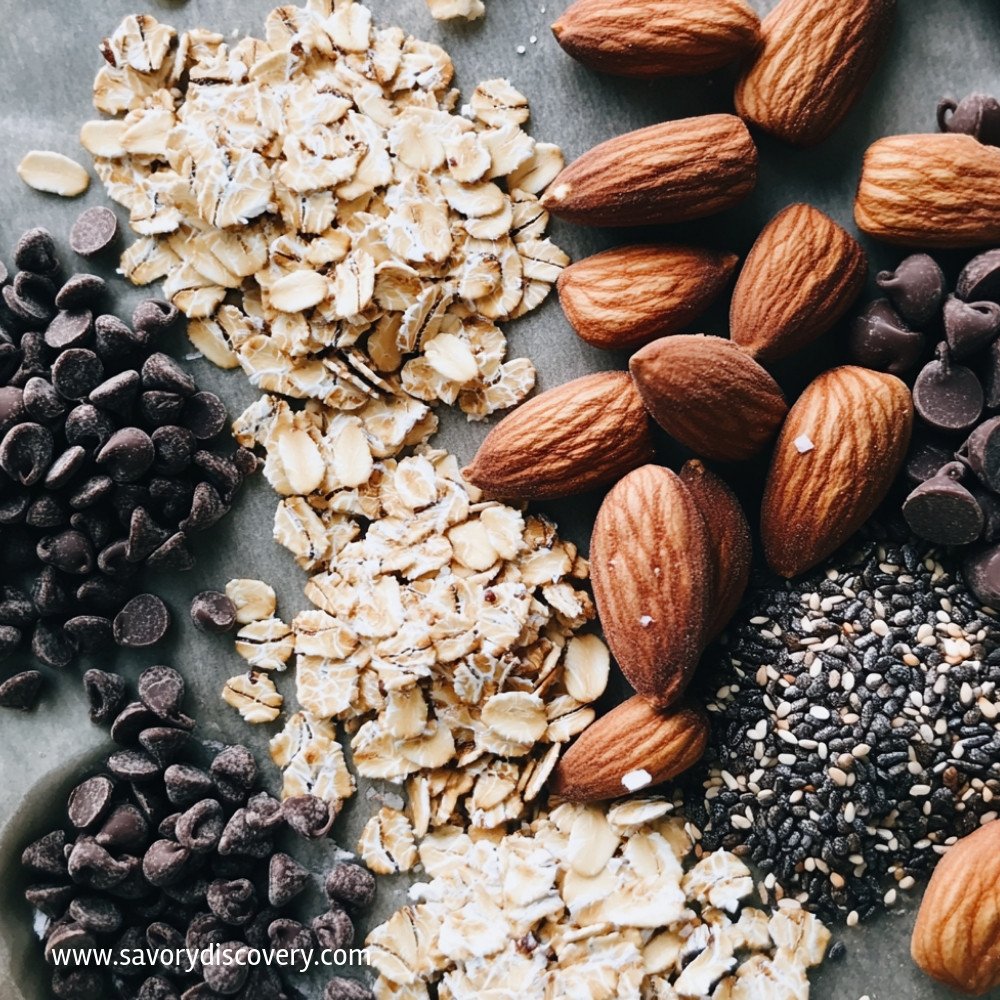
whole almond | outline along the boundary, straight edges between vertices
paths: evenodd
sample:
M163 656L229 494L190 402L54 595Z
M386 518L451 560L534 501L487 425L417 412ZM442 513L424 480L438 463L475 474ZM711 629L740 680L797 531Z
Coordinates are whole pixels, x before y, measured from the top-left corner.
M680 474L681 481L687 488L703 518L709 538L713 573L713 601L705 637L706 644L722 632L739 606L749 581L752 558L752 542L750 529L739 500L723 480L711 472L699 460L691 460L684 465Z
M876 142L866 152L855 204L855 219L861 231L889 243L913 247L968 248L1000 242L1000 148L985 145L965 134L924 134L887 137Z
M552 792L572 801L598 801L628 794L630 790L658 785L676 776L694 765L701 757L707 744L709 727L704 713L692 706L680 705L665 712L659 712L642 697L634 696L588 727L564 755L553 772Z
M782 0L765 18L762 24L763 43L756 57L736 85L735 101L738 114L767 132L794 145L807 146L819 144L833 132L857 103L875 70L890 36L896 0Z
M652 458L653 448L648 418L631 378L624 372L605 372L586 376L550 390L522 404L489 433L463 475L472 484L497 497L524 499L549 499L573 495L611 483Z
M717 114L658 124L608 140L585 153L557 176L542 198L543 206L559 217L583 225L619 226L682 222L715 214L740 203L754 188L757 176L757 150L744 123L733 115Z
M906 457L913 421L913 406L909 388L895 376L846 365L823 373L806 388L787 417L773 455L762 505L761 534L765 556L772 569L789 579L806 571L835 551L868 519L885 496Z
M581 260L563 270L557 283L560 302L567 317L580 337L589 344L604 349L637 347L655 338L681 331L705 311L727 285L738 261L736 255L670 245L635 245L610 250Z
M978 996L1000 985L1000 950L996 947L1000 936L1000 822L993 821L955 843L937 864L923 897L911 939L911 957L925 973L953 989Z
M618 75L638 77L652 77L702 74L719 68L749 53L759 41L760 19L745 0L576 0L551 27L556 39L567 53L592 69Z
M677 700L690 680L702 651L706 625L712 610L712 556L707 529L690 493L675 472L649 464L628 474L608 493L598 512L591 539L590 560L594 595L607 642L625 677L636 691L662 707Z
M730 311L731 339L760 360L775 361L789 356L831 329L859 296L867 275L867 257L858 242L824 213L806 204L795 204L778 214L763 230L747 258L736 285Z
M630 368L641 397L652 416L669 435L704 458L721 461L736 461L749 459L762 450L776 434L787 412L786 402L776 382L749 354L728 340L699 334L667 336L648 345L631 357Z

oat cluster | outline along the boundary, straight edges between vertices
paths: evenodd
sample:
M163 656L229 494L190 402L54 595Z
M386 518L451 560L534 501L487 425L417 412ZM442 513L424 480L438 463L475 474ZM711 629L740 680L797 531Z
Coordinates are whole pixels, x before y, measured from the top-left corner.
M470 20L476 20L482 18L485 14L485 6L482 0L426 0L432 16L439 20L447 20L459 18Z
M486 498L462 480L455 457L421 443L410 451L412 427L385 420L385 413L374 409L369 420L313 407L294 412L284 400L265 396L238 418L233 428L240 443L265 449L264 473L283 498L275 516L275 536L311 575L304 590L314 607L287 624L275 615L274 592L261 582L233 581L227 589L242 624L235 647L252 669L229 680L224 697L251 722L276 720L283 702L271 676L295 657L297 711L271 745L274 758L284 771L285 795L316 794L337 806L354 788L335 729L339 722L349 735L354 767L366 778L408 783L407 815L380 815L364 831L362 852L378 871L406 870L416 858L408 849L392 846L401 835L408 842L457 819L488 830L518 819L538 793L566 744L596 717L591 704L605 691L610 655L597 636L575 634L594 618L593 602L584 588L588 564L548 521ZM287 480L307 475L314 465L316 481L303 496Z
M80 135L110 196L128 209L131 227L140 237L122 256L122 272L138 285L162 280L165 294L193 321L189 333L196 347L221 367L241 367L259 389L355 412L373 399L405 408L407 397L456 404L473 420L523 400L534 385L534 367L525 359L505 360L506 342L495 322L520 317L541 304L569 258L545 237L548 218L537 197L563 166L558 147L537 142L522 129L530 114L526 99L503 79L481 83L459 115L451 60L442 48L407 36L400 28L375 28L368 8L356 3L309 0L304 7L278 7L266 19L264 39L246 37L230 46L222 35L199 29L179 34L147 15L128 16L104 45L105 64L94 79L94 105L113 119L87 122ZM240 306L224 304L230 292L239 292Z
M607 809L563 803L519 831L497 839L448 827L425 838L418 853L429 880L410 887L411 902L371 932L367 940L371 960L380 973L375 996L400 1000L424 1000L432 995L457 997L504 995L559 997L609 997L669 1000L699 996L716 1000L804 1000L809 996L807 969L822 961L831 934L818 919L790 900L769 914L750 903L754 885L748 868L732 854L720 849L684 871L692 843L682 821L669 816L669 802L655 798L622 802Z

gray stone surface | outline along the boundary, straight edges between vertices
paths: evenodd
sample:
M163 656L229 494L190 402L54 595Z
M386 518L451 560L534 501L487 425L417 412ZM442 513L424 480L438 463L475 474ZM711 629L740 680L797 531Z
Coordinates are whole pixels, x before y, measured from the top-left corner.
M830 141L817 150L792 151L764 138L759 189L740 209L708 221L648 235L746 252L763 223L792 200L809 200L851 228L851 201L863 150L884 133L932 130L937 98L976 89L1000 91L1000 6L993 0L903 0L891 53L861 105ZM370 0L379 22L396 21L415 34L445 44L456 60L459 86L468 91L480 79L508 75L532 100L534 135L559 142L570 158L613 134L670 118L731 109L731 75L722 72L706 79L644 83L600 77L571 62L556 46L546 27L569 1L487 0L488 17L476 25L437 25L419 0ZM30 192L15 177L14 167L26 149L55 149L87 160L76 139L79 124L90 116L90 82L99 62L97 41L135 8L132 0L32 0L0 0L0 66L3 70L3 99L0 105L0 254L6 259L15 236L30 225L47 225L58 238L72 267L77 265L64 245L70 224L82 207L106 202L99 184L75 202ZM0 1000L43 1000L40 951L30 937L16 861L23 843L54 823L67 790L95 762L106 737L86 720L79 668L50 679L41 708L27 716L3 714L0 735ZM285 616L302 607L302 574L269 537L275 498L261 478L248 489L192 573L175 579L150 581L170 602L177 620L164 650L118 657L112 664L132 679L150 662L169 662L184 671L205 739L248 742L263 759L271 729L250 730L217 699L220 684L241 665L228 639L198 635L185 621L190 595L239 575L260 576L276 584ZM913 905L852 931L836 932L849 946L846 958L815 976L817 1000L940 998L952 995L921 978L907 956ZM508 328L512 352L534 358L543 389L588 372L622 365L624 358L598 352L577 341L553 299L540 312ZM201 25L223 31L259 31L270 0L146 0L145 9L180 28ZM204 361L190 365L201 384L222 394L234 413L254 395L239 373L221 373ZM576 258L613 245L636 234L591 231L555 224L555 238ZM487 429L446 413L438 441L468 460ZM379 789L362 789L337 825L340 842L352 845ZM550 509L566 533L585 544L595 500ZM837 335L783 378L791 389L836 351ZM379 914L385 914L402 898L403 883L386 879L380 887ZM725 332L725 313L717 309L702 326L707 332ZM899 254L872 247L875 264L892 263ZM132 303L141 296L117 283L118 301ZM751 495L757 483L751 473L741 488ZM319 997L319 986L301 983L308 996ZM764 12L774 0L751 0ZM323 850L311 854L320 865Z

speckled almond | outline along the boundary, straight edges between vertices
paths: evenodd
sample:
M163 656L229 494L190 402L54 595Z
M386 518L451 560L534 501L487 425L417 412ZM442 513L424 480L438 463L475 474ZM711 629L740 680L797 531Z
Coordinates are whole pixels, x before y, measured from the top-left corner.
M962 134L922 134L887 137L876 142L866 152L855 204L855 219L861 231L886 242L909 247L969 248L1000 242L1000 150Z
M631 786L636 790L655 786L676 776L694 765L701 757L707 744L709 729L705 715L696 708L684 705L659 713L645 698L634 696L588 727L564 755L553 773L552 786L553 793L573 801L598 801L628 794Z
M564 50L579 61L598 71L633 77L650 77L700 74L722 67L752 51L759 40L760 20L754 10L742 0L576 0L553 25L553 33Z
M652 458L653 448L648 417L631 378L623 372L605 372L586 376L550 390L521 405L489 433L463 475L472 484L497 497L523 499L549 499L574 495L612 482Z
M895 10L895 0L782 0L765 18L762 24L763 43L755 58L736 85L735 101L738 114L767 132L795 145L810 146L822 142L837 128L859 100L875 70L889 39Z
M778 384L747 352L729 340L702 335L676 335L655 341L638 351L630 360L630 369L642 398L652 416L667 433L701 457L719 461L739 461L749 459L761 451L776 434L787 412L787 406Z
M598 513L592 533L590 555L594 595L607 642L622 671L635 690L661 706L672 704L684 691L698 662L712 606L713 567L708 531L693 498L678 476L670 470L649 464L627 475L608 493Z
M619 136L593 148L567 167L555 179L542 198L543 206L562 219L585 225L618 226L675 223L709 216L739 204L754 188L757 177L758 152L743 121L733 115L717 114L662 123Z
M774 451L762 505L761 534L764 552L771 569L791 579L818 564L852 536L878 507L899 471L909 446L914 408L908 387L894 376L854 366L842 366L823 373L808 386L790 411Z
M706 643L721 633L739 606L749 581L752 558L752 542L750 529L740 502L726 483L697 460L691 460L683 466L679 477L691 496L705 523L710 543L713 573L713 599L706 629Z
M657 337L681 332L706 310L728 284L738 261L736 255L680 246L651 244L620 247L586 258L567 267L559 277L557 287L562 308L579 336L593 346L605 349L635 348Z
M788 357L830 330L856 300L867 277L867 256L856 240L824 213L806 204L794 204L777 215L760 234L744 265L735 288L730 311L730 338L760 360L773 361Z

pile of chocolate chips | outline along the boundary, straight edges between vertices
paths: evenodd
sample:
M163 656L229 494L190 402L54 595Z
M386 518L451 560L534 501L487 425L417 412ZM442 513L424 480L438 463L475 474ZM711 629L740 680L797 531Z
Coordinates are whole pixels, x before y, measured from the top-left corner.
M105 310L108 290L102 278L89 274L63 275L51 234L42 228L25 233L15 247L12 279L0 264L0 539L4 585L0 598L0 659L8 656L26 641L39 661L56 669L66 667L78 653L114 644L130 647L152 645L165 634L170 618L164 603L150 594L127 606L137 590L135 577L142 566L177 571L193 566L189 538L216 523L228 511L246 476L256 469L256 458L244 448L223 455L212 449L227 427L227 411L212 392L199 392L190 374L157 347L157 340L178 321L175 307L153 299L137 305L130 326ZM89 209L74 225L70 245L88 256L108 246L117 223L107 209ZM42 674L31 669L0 685L0 705L27 709L35 703Z
M313 875L288 854L275 850L275 837L284 827L310 839L327 835L333 819L326 804L311 795L279 801L258 788L255 758L245 746L229 746L215 754L204 769L193 762L200 747L192 738L193 720L183 713L184 682L170 667L154 666L140 675L137 700L125 705L126 683L117 675L91 669L84 678L93 720L111 725L111 737L121 747L108 757L103 770L73 788L65 808L71 831L59 827L25 848L21 861L34 881L24 895L40 915L45 958L52 966L52 991L59 1000L214 1000L222 995L248 1000L281 1000L298 994L284 986L273 965L244 962L248 949L338 949L350 947L355 934L351 914L370 905L376 888L373 875L357 864L337 864L325 877L328 908L307 924L288 916L288 907L313 882ZM205 949L219 945L208 964L184 962L150 968L126 960L137 949ZM53 964L61 949L84 951L106 948L123 957L107 966ZM336 978L326 987L326 1000L370 1000L372 993L357 980Z
M940 545L971 546L962 564L966 582L985 606L1000 607L1000 274L1000 248L976 256L962 270L950 295L942 268L926 253L906 257L894 272L881 272L876 280L887 297L873 302L855 322L850 343L855 362L911 380L917 423L906 470L913 488L903 505L903 515L915 535Z

